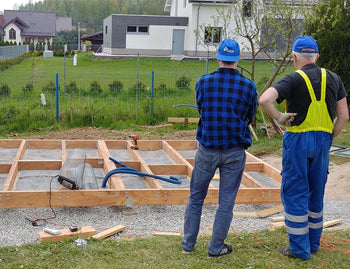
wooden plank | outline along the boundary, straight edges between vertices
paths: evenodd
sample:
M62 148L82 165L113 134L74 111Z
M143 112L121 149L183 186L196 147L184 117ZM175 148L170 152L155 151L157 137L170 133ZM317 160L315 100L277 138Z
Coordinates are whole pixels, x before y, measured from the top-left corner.
M80 148L89 148L96 149L97 147L97 141L95 140L66 140L66 147L67 149Z
M275 217L270 217L271 222L284 222L284 216L277 216Z
M26 148L26 144L24 140L22 140L15 157L12 165L8 174L8 176L5 182L3 187L3 191L11 191L13 188L14 187L17 176L18 170L18 163L20 159L22 159L25 153Z
M27 148L34 149L53 149L60 148L61 141L57 140L27 140Z
M199 122L199 118L182 118L172 117L168 117L168 122L179 123L184 123L186 122L191 123L197 123Z
M200 143L196 140L166 140L166 143L170 145L172 147L177 151L182 150L196 150L199 144Z
M0 164L0 173L8 173L10 170L12 166L12 164Z
M184 157L175 150L173 146L172 146L166 141L162 141L162 148L165 153L177 164L182 164L186 165L187 169L187 171L186 173L189 178L191 178L193 167Z
M282 172L280 171L269 164L267 163L263 163L263 167L262 172L279 183L282 183L282 177L280 173Z
M350 225L345 225L341 226L331 227L326 227L325 230L330 231L346 231L350 230Z
M133 142L131 141L127 141L128 148L127 146L127 148L128 152L133 159L140 162L140 171L144 173L151 174L153 173L141 156L138 151L131 148L133 146ZM154 189L163 189L162 185L160 184L159 180L156 179L151 177L143 177L149 188Z
M120 232L124 231L126 228L125 226L119 225L117 226L116 226L94 235L92 238L97 239L103 239Z
M341 224L342 222L342 220L341 219L337 219L335 220L327 221L323 223L323 227L324 229L329 227L334 226L338 224ZM285 227L285 223L283 222L271 222L270 228L273 230L274 229L280 228L281 227Z
M257 214L260 218L264 218L274 214L282 212L284 209L285 208L281 205L274 207L263 210L257 212Z
M183 234L179 232L166 232L156 231L158 232L154 232L153 235L154 236L183 236Z
M342 222L342 220L340 219L334 219L336 220L327 221L323 223L323 228L326 228L337 225L337 224L341 224Z
M250 188L264 188L264 185L263 185L258 181L250 175L245 172L244 171L242 178L242 182L241 182L245 187Z
M161 148L161 142L158 140L138 140L137 143L138 147L139 145L139 150L146 151L151 151L160 150ZM134 144L133 140L127 140L133 143L131 144Z
M285 223L283 222L271 222L269 230L273 231L280 228L285 227Z
M151 170L153 174L160 175L186 175L187 173L187 166L183 164L157 164L155 165L148 165Z
M97 140L97 149L99 154L103 159L104 165L103 163L103 168L106 175L111 171L117 168L114 163L114 162L109 159L110 155L109 151L105 142L101 140ZM114 189L123 190L125 189L125 186L120 176L120 175L115 174L117 175L112 175L108 180L110 189Z
M264 163L260 162L249 162L251 163L246 162L244 169L245 172L262 172Z
M233 213L234 217L252 218L259 218L259 215L258 217L257 212L247 212L241 211L243 212L235 211Z
M96 229L91 226L83 226L75 232L72 232L68 229L62 229L60 234L56 235L53 235L43 231L38 233L39 240L42 242L46 241L55 242L62 240L64 240L80 236L84 238L87 238L96 234Z
M19 148L21 144L21 140L15 140L1 139L0 142L0 147L5 148L9 148L7 149L14 148Z
M246 151L246 162L263 162L263 161L250 153Z
M46 161L40 160L19 160L18 163L18 169L19 171L24 170L60 170L62 162L61 160L50 160Z
M57 207L104 206L126 206L128 197L132 198L132 205L182 205L187 204L189 195L189 188L184 189L139 189L117 190L104 189L102 190L55 190L51 191L51 207ZM9 192L0 192L0 208L26 208L49 207L50 191L11 191ZM281 203L279 188L266 190L256 189L239 189L236 200L236 204L258 204L265 203L269 204ZM218 189L210 188L205 200L205 204L218 204Z

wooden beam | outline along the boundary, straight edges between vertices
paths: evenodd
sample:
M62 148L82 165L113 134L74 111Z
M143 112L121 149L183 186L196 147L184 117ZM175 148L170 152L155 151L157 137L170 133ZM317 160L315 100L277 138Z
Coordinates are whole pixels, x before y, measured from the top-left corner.
M199 122L199 118L184 118L172 117L168 117L168 122L177 123L187 123L185 122L192 123L197 123Z
M241 182L245 187L250 188L264 188L264 187L260 182L255 179L250 175L248 173L244 172L242 178L242 182Z
M151 170L153 174L160 175L186 175L187 173L187 166L183 164L159 164L155 165L149 165L149 167Z
M96 234L96 229L91 226L85 226L80 228L77 232L72 232L68 229L64 229L60 230L61 233L57 235L53 235L43 231L38 233L39 240L42 242L46 241L55 242L62 240L67 240L67 239L76 237L80 236L84 238L87 238Z
M115 234L116 234L125 230L126 228L125 226L119 225L112 228L106 230L97 234L93 235L92 238L97 239L103 239Z
M60 161L62 160L49 160L45 161L41 160L19 160L18 163L18 169L19 171L24 170L60 170L62 162Z
M264 218L274 214L282 212L284 209L282 205L280 205L275 207L274 207L263 210L257 212L257 214L260 218Z
M267 163L263 163L263 167L262 172L279 183L282 183L282 177L279 170L273 167Z
M131 148L133 146L133 142L131 141L127 141L127 148L128 152L133 159L139 162L140 162L140 171L144 173L151 174L153 173L141 156L138 151ZM160 184L159 180L156 179L151 177L143 177L149 188L154 189L163 189L162 185Z
M0 192L0 208L25 208L50 207L49 199L51 198L51 207L70 207L93 206L126 206L128 197L132 198L133 205L179 205L187 204L189 195L189 189L143 189L111 190L107 189L105 190L59 190L51 191L51 196L49 191L20 191ZM269 203L273 204L281 202L280 197L280 193L278 188L265 190L255 188L253 189L239 189L236 200L236 204L246 204ZM209 189L205 200L205 204L217 204L218 200L218 188L213 189Z
M57 140L27 140L27 148L30 149L53 149L60 148L61 141Z
M163 140L162 143L162 148L165 153L177 164L182 164L186 165L187 169L186 173L189 178L191 178L193 167L186 159L181 156L181 154L175 150L173 146L171 146L168 142Z
M12 165L9 172L6 180L3 187L3 191L9 191L13 190L14 185L17 178L18 168L18 163L20 159L22 159L25 153L26 148L26 144L24 140L22 140L15 157Z
M99 154L103 159L103 167L105 174L105 175L116 168L114 162L109 159L110 155L109 151L105 142L101 140L97 140L97 149ZM125 186L120 176L121 175L113 175L108 179L109 181L109 185L110 189L114 189L123 190L125 189Z

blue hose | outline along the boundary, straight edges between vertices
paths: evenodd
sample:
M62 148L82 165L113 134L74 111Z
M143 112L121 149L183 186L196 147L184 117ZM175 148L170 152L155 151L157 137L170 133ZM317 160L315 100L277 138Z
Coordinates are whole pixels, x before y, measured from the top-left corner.
M140 176L145 176L150 177L161 180L171 183L176 184L180 184L182 183L181 179L171 176L168 178L163 177L151 174L144 173L135 169L131 168L120 162L110 157L109 159L113 161L115 163L123 167L117 168L107 173L103 180L102 187L105 188L108 180L111 176L118 173L121 174L132 174Z
M197 106L196 105L184 104L180 104L178 105L174 105L174 107L190 107L197 108Z

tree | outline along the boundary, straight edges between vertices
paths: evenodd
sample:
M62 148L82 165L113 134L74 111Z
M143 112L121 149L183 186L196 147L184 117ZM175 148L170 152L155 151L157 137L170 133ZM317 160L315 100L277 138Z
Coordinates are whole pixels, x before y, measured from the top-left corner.
M320 51L320 56L318 60L318 64L336 73L341 77L348 94L348 104L350 104L350 57L349 53L350 49L350 7L348 1L344 0L331 0L329 5L323 2L319 3L314 10L313 15L306 22L305 33L314 37L317 41Z
M275 77L284 71L285 67L290 63L291 49L292 43L296 36L302 32L303 24L303 19L309 15L309 9L298 0L283 1L281 0L269 0L271 1L258 0L254 1L250 0L236 0L229 4L222 5L216 4L216 8L217 14L212 16L214 27L222 27L222 39L229 38L240 40L241 50L250 53L252 61L251 70L244 70L249 74L250 78L254 80L255 76L255 63L258 57L262 56L268 59L275 65L274 72L264 88L270 86ZM205 25L201 25L201 33L196 33L205 36ZM204 40L204 38L199 38L199 40Z
M303 20L309 16L313 0L306 0L308 5L304 5L303 1L297 0L284 1L280 0L272 0L268 1L260 0L236 0L229 4L216 4L217 15L212 16L214 24L214 29L222 27L222 39L231 38L238 40L241 45L241 50L246 51L250 53L252 62L250 70L244 69L253 81L255 78L255 63L258 57L262 56L274 64L274 69L271 76L260 91L259 96L268 88L279 74L283 73L291 61L291 47L295 37L302 33L303 24ZM269 119L276 131L282 134L282 132L275 120ZM200 29L203 36L207 34L205 30L209 27L201 25ZM205 40L205 38L198 38L198 40Z

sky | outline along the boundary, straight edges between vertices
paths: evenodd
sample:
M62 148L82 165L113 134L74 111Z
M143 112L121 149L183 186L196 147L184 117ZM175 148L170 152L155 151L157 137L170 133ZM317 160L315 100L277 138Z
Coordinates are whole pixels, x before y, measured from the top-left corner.
M20 6L22 4L26 4L31 1L33 3L41 1L42 0L1 0L0 3L0 11L3 12L5 10L14 10L14 7L17 3L17 6Z

